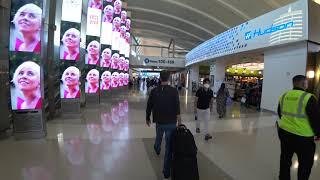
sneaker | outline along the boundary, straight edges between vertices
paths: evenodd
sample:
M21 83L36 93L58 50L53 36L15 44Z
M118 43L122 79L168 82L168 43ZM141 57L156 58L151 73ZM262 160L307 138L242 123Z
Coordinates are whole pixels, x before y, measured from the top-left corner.
M196 128L196 133L200 133L200 128Z
M208 141L208 140L213 138L212 137L210 134L206 134L208 135L205 135L205 140Z

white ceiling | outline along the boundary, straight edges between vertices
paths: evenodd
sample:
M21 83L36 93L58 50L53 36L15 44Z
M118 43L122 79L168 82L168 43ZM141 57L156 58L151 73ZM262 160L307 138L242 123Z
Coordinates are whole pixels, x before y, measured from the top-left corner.
M198 45L204 41L209 39L216 35L225 31L231 27L235 26L261 15L295 1L296 0L127 0L128 6L128 10L131 11L131 16L133 20L133 34L137 37L148 39L155 39L169 45L170 40L174 38L176 45L182 48L191 49Z

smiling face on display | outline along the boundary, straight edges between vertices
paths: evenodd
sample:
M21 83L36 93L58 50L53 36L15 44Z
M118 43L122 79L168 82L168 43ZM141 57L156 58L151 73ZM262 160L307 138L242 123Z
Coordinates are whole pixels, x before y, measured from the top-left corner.
M131 25L131 21L132 20L128 19L126 21L126 26L128 30L130 29Z
M37 6L33 4L27 4L19 9L13 20L20 32L27 32L32 33L39 32L41 27L41 18L42 10Z
M112 83L117 86L118 85L119 77L119 73L118 72L114 72L112 75Z
M108 71L106 71L102 74L101 79L105 84L110 84L111 80L111 73Z
M113 25L115 29L120 30L121 20L119 17L115 17L117 18L114 18L113 23Z
M79 31L75 29L69 29L69 30L65 32L63 40L64 45L69 48L77 48L79 47L80 39L78 31L79 33Z
M119 76L119 80L120 84L123 84L124 77L124 73L120 73Z
M37 74L37 70L36 72L34 68L39 68L37 67L24 67L18 72L17 77L17 81L18 89L20 89L22 91L29 91L36 90L40 85L40 74ZM39 71L40 73L40 70Z
M126 21L127 16L127 12L126 11L122 11L121 14L121 19L122 21Z
M114 6L116 10L117 8L117 11L120 11L122 6L122 4L121 0L117 0L114 2Z
M113 16L114 10L114 8L110 5L109 5L105 7L104 11L105 15L109 16Z
M124 57L120 57L119 60L119 66L122 70L125 66L125 58Z
M99 42L95 41L91 41L93 42L90 42L87 48L88 53L93 56L95 56L99 55L99 52L100 46Z
M113 64L118 65L119 61L119 55L120 54L116 53L112 55L112 62Z
M99 71L95 69L93 69L89 71L87 75L87 79L88 83L93 84L97 84L99 81Z
M126 32L125 37L125 38L127 41L128 43L131 37L131 34L128 32Z
M109 62L110 62L111 58L111 53L112 53L110 48L107 48L103 50L102 54L102 58L106 63Z
M125 26L123 25L122 27L121 25L120 32L123 37L124 35L125 37L126 31L127 30Z
M64 78L63 80L66 86L74 86L79 84L79 76L75 70L76 69L74 69L69 68L65 70L64 74Z

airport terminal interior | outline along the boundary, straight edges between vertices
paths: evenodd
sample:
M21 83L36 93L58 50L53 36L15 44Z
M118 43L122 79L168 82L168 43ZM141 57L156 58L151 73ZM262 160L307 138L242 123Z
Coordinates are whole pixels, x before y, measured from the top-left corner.
M282 95L293 89L292 78L302 74L308 83L307 93L315 99L320 99L320 0L127 0L0 0L0 115L0 180L157 180L168 179L163 173L166 138L162 140L161 152L158 156L154 149L157 125L153 122L149 128L146 122L147 102L154 89L162 85L160 74L167 71L170 75L168 85L178 92L182 124L192 132L197 149L196 159L199 176L184 180L290 180L279 178L281 146L278 133L280 120L277 112L284 102ZM212 92L213 105L208 123L202 122L194 111L197 91L205 89L207 78ZM314 132L316 148L309 180L320 180L320 142ZM218 102L221 84L225 84L228 97L224 105L226 112L222 117L218 112L222 105ZM297 177L300 158L294 154L290 168L291 180L308 180ZM316 119L320 121L320 101L315 106L318 113ZM178 168L173 167L178 163L170 163L172 175ZM213 139L206 139L205 125ZM300 114L304 104L302 96L299 103ZM199 120L201 124L199 133L196 125ZM195 168L182 171L187 174ZM183 180L172 176L171 180ZM286 111L282 116L290 116ZM188 166L182 163L181 168Z

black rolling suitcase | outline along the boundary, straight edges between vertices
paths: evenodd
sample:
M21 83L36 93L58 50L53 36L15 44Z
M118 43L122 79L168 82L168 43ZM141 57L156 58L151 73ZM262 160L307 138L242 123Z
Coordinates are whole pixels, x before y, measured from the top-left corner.
M171 143L172 151L172 165L171 163L172 171L171 169L172 180L199 180L199 176L197 160L197 148L192 134L188 128L184 125L180 125L173 134L172 137L172 145Z

